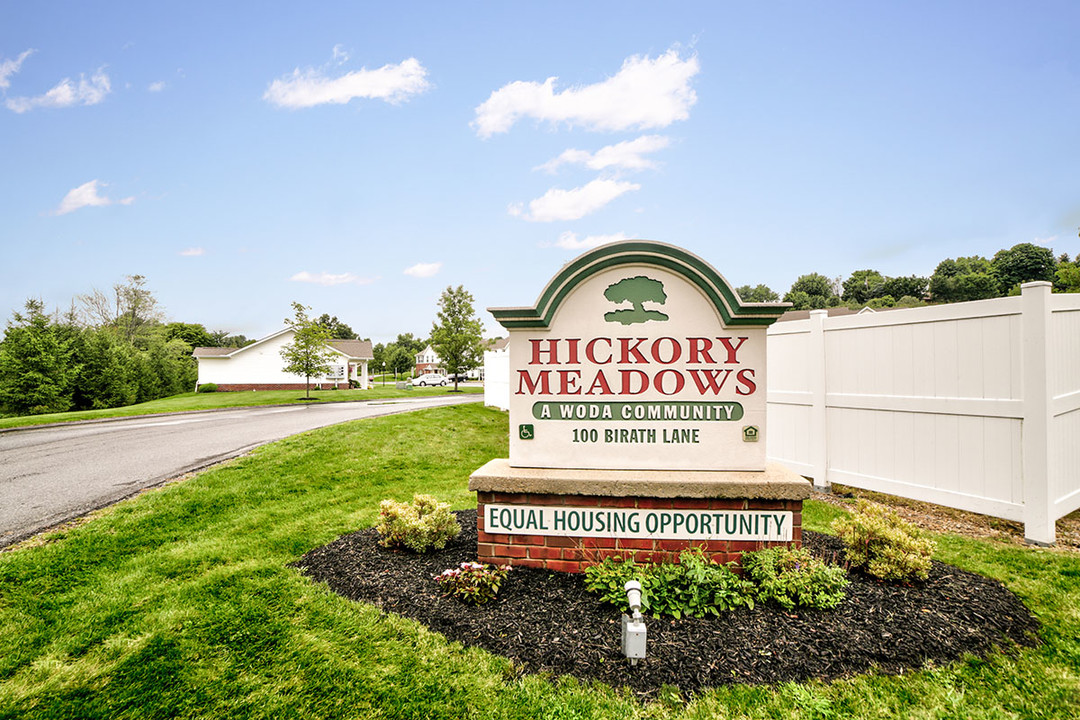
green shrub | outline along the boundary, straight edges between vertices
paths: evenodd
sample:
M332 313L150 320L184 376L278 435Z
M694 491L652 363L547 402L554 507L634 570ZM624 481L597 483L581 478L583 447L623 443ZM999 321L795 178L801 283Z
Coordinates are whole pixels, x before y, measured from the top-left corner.
M585 570L587 589L601 595L602 599L626 611L628 607L626 602L625 583L630 580L638 580L642 586L642 608L655 616L671 616L678 619L685 615L699 617L742 606L753 607L753 585L739 578L729 567L707 560L701 548L681 552L679 563L637 564L631 559L608 557L604 561Z
M417 552L425 552L432 549L442 549L448 541L460 534L460 526L456 518L450 511L448 504L439 502L433 496L422 494L415 494L411 504L385 499L380 502L380 518L376 528L381 537L380 544L386 547L402 546Z
M214 383L206 383L199 386L197 390L198 393L210 393L217 392L218 386Z
M776 547L743 554L742 561L744 571L757 586L757 598L763 602L774 601L789 610L799 607L830 609L836 607L846 596L845 589L849 583L844 568L828 564L823 560L812 555L808 550L783 547Z
M935 544L931 539L925 538L917 527L901 518L893 511L881 505L859 500L854 513L833 520L832 526L844 542L848 559L852 566L863 568L871 575L888 581L909 582L916 579L925 580L928 576Z

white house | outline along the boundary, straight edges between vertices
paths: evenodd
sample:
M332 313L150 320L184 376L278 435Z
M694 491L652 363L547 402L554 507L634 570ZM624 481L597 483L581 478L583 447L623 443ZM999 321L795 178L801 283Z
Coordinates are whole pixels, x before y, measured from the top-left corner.
M305 377L283 372L284 362L280 354L281 348L293 340L294 330L286 328L241 348L196 347L192 353L198 363L198 386L214 382L220 391L291 389L305 387ZM361 388L368 387L368 362L373 359L371 342L358 340L331 340L327 343L334 354L331 372L326 376L310 378L314 388L348 387L351 380L358 382Z
M441 366L441 361L430 343L420 353L415 354L415 365L414 374L417 376L427 373L432 373L445 374Z

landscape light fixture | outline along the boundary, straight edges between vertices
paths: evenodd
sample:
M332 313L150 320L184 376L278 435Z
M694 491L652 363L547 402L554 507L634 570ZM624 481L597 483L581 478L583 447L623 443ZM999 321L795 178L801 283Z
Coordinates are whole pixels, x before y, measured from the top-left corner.
M646 657L646 648L647 632L641 612L641 583L632 579L625 584L624 589L627 594L628 605L632 615L622 614L622 625L621 646L624 656L630 660L631 665L636 665L639 659Z

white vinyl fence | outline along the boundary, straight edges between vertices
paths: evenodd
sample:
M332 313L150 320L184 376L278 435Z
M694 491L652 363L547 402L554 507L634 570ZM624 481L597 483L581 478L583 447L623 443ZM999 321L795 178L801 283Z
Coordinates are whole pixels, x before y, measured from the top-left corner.
M1049 282L1026 283L1019 297L828 318L826 311L814 311L808 320L777 322L768 330L768 456L827 487L834 482L1023 522L1027 540L1042 544L1055 542L1055 520L1080 507L1080 294L1051 294Z
M484 351L484 401L486 406L494 406L504 410L509 410L510 391L509 386L509 353L505 350L500 351Z

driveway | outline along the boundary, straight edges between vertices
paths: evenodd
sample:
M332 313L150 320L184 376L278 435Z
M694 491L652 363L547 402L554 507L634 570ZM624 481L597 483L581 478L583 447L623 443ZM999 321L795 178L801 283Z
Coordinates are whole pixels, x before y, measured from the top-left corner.
M446 405L483 401L480 394L395 400L247 408L138 417L24 429L0 433L0 548L179 476L245 453L252 448L307 430L347 421Z

